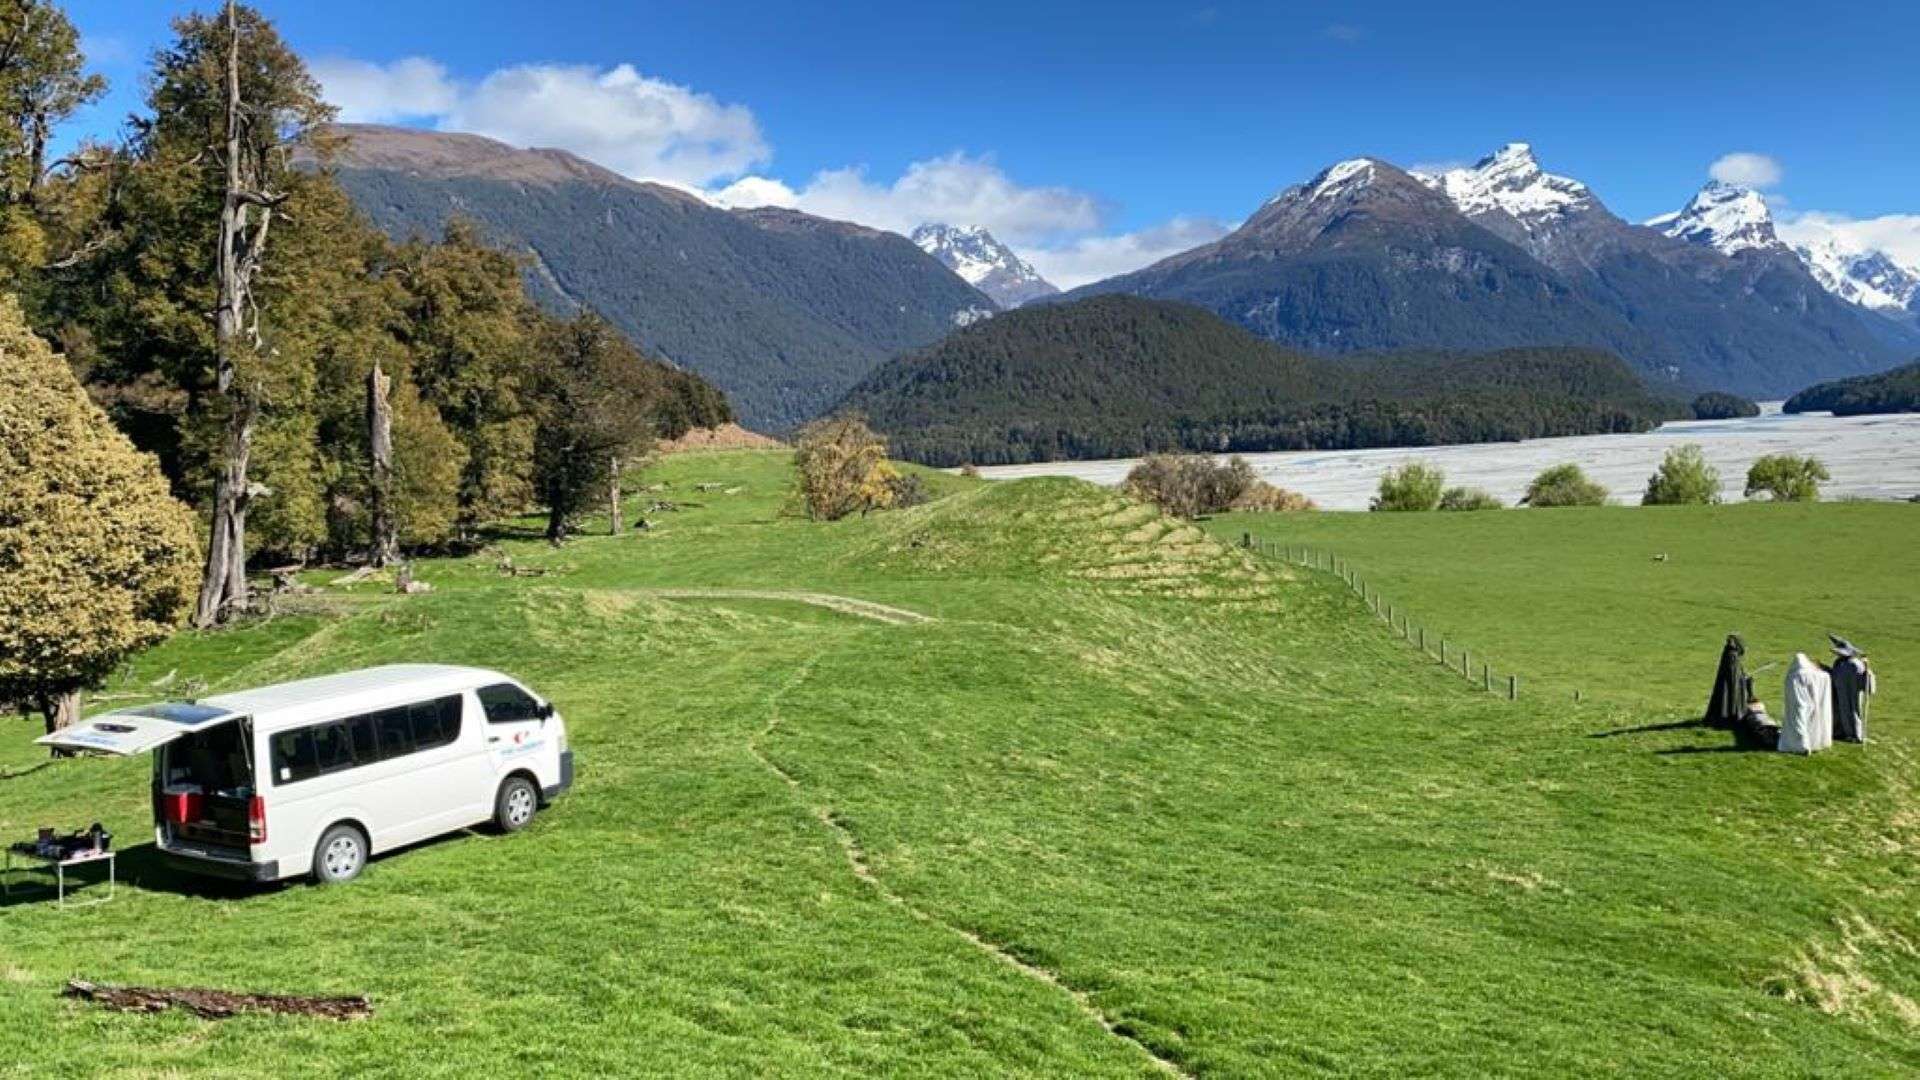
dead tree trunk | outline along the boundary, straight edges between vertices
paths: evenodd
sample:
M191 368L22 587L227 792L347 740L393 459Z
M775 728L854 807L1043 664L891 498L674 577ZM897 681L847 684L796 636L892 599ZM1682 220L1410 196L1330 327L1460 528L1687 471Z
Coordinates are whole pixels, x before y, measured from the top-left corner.
M397 534L391 506L392 442L392 412L389 397L391 379L383 374L377 359L368 377L367 398L367 417L370 460L371 545L369 561L375 567L389 566L398 560Z
M40 698L36 703L44 719L45 733L49 735L78 723L80 719L80 691L70 690ZM52 757L70 757L70 752L59 748L52 748Z
M248 477L251 442L260 402L258 374L239 370L240 355L257 347L257 326L251 284L258 268L274 208L286 197L255 190L260 179L254 158L243 156L239 63L239 31L235 4L229 0L226 10L229 38L226 66L225 137L225 190L220 219L217 259L218 305L216 312L216 387L226 410L227 433L215 478L208 557L192 624L204 629L245 610L247 603L245 524L251 492Z
M621 458L617 455L612 455L610 460L609 483L610 534L617 536L623 531L623 526L621 502L622 498L621 483Z

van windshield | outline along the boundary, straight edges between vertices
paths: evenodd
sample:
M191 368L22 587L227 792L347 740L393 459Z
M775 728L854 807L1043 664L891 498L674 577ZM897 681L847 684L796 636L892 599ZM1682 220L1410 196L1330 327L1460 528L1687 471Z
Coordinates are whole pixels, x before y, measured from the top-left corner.
M169 789L191 786L203 794L241 798L250 797L254 789L254 771L250 753L247 723L237 720L183 736L163 748L161 764L162 786Z

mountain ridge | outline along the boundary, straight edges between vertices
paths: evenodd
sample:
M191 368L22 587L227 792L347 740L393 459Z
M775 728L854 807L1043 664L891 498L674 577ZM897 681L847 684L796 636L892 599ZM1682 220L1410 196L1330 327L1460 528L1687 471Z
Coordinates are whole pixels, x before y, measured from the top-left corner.
M479 136L364 125L336 125L340 145L326 165L363 212L392 237L436 236L453 215L471 219L493 241L528 256L528 288L546 305L561 309L590 305L645 348L708 378L725 391L748 427L781 432L809 419L875 366L995 309L994 302L903 236L870 227L776 209L726 210L670 185L635 181L560 150L522 150Z

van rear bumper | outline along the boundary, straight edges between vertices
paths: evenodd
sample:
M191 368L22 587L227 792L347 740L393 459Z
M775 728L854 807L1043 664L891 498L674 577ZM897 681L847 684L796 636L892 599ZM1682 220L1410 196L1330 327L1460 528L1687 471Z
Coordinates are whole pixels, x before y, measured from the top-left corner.
M281 877L278 860L271 860L258 862L219 855L212 852L173 846L162 846L161 850L165 863L173 868L192 873L230 880L260 882L278 881Z
M574 752L570 749L560 753L560 776L557 784L543 788L542 795L544 800L550 800L564 793L574 785Z

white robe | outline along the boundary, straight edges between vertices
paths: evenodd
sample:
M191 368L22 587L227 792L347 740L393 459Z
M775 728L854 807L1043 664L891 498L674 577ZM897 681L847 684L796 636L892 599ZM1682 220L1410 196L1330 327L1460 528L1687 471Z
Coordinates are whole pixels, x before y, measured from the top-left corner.
M1785 705L1778 748L1782 752L1808 754L1827 748L1832 743L1831 676L1803 653L1796 655L1785 677Z

